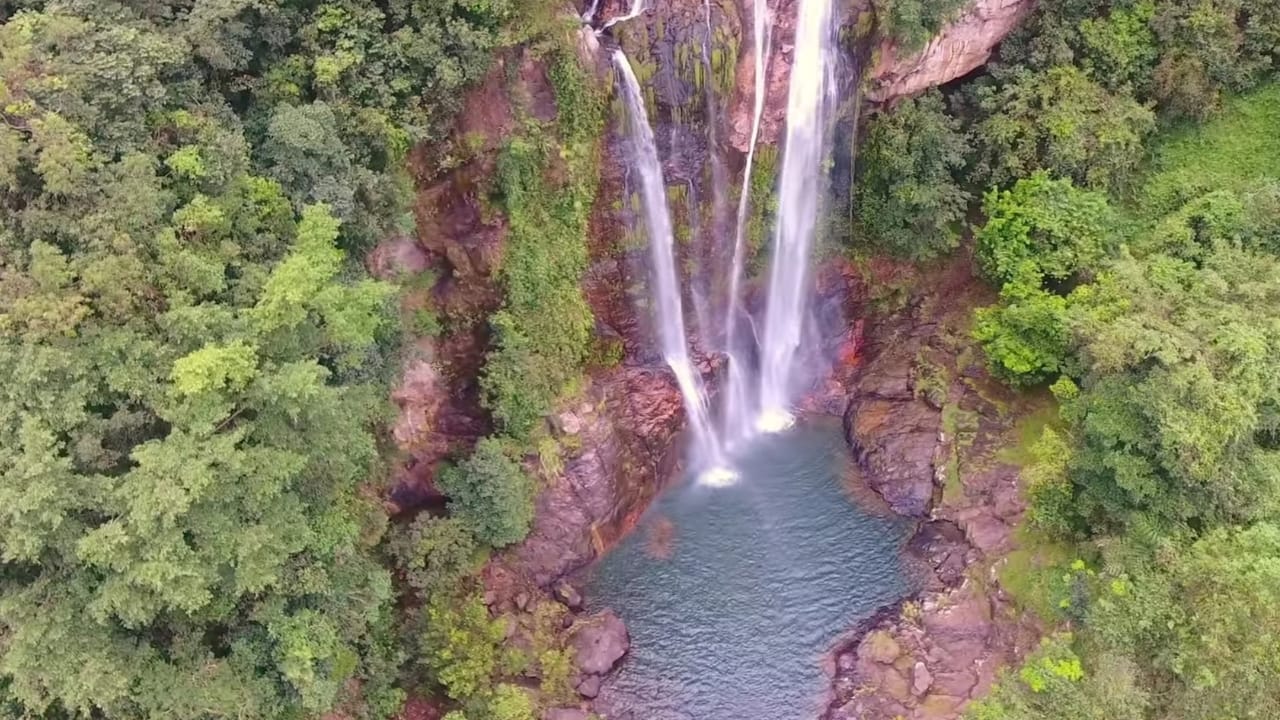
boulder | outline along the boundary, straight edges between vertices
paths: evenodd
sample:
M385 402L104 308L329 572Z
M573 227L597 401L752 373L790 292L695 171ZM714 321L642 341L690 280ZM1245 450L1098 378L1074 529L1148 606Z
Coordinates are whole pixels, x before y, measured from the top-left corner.
M912 670L912 693L918 697L924 695L931 686L933 682L933 677L924 662L917 661Z
M996 47L1034 6L1034 0L976 0L970 4L967 10L950 22L918 52L904 53L891 38L884 40L877 52L878 60L868 73L868 89L865 96L872 102L884 103L915 94L932 87L944 84L969 73L986 63Z
M568 581L561 580L554 586L554 594L557 600L573 611L579 611L583 606L583 598L580 592L574 588Z
M629 634L623 621L610 610L606 610L578 624L571 635L570 644L574 651L576 664L581 673L602 675L610 671L629 649Z
M589 699L593 699L598 696L601 688L602 678L597 675L584 675L576 686L577 692L585 698Z

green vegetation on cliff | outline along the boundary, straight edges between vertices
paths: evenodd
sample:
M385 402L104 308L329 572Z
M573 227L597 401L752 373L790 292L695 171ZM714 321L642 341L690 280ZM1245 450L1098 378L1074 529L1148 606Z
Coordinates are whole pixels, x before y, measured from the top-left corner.
M1060 420L1044 430L1023 471L1029 508L1022 556L1047 558L1002 570L1021 603L1041 615L1052 635L968 712L976 720L1048 720L1060 718L1204 720L1272 717L1280 694L1280 668L1274 648L1280 623L1280 172L1280 87L1272 67L1280 57L1280 13L1273 5L1226 0L1074 0L1039 4L983 75L946 90L944 103L925 97L871 117L862 156L863 233L876 247L917 259L936 255L942 226L960 214L926 200L969 192L984 198L971 233L976 267L1000 291L997 304L977 310L973 330L995 374L1018 386L1048 386L1058 400ZM913 153L927 147L951 147L964 154L958 163L941 151Z
M551 9L535 3L398 0L111 2L29 0L0 6L0 365L6 375L0 409L0 717L138 719L390 717L403 702L403 661L389 573L377 548L387 521L376 499L383 473L377 436L387 416L386 381L399 338L390 312L398 289L366 277L359 253L410 226L405 158L413 143L445 140L464 89L487 74L495 51L518 41L560 48ZM532 128L504 154L530 164L519 179L505 175L502 189L515 236L503 277L509 301L498 324L524 335L533 367L510 361L512 375L560 391L581 365L592 320L576 287L587 257L582 242L592 197L599 102L567 50L552 77L568 106L557 130ZM494 439L441 478L453 497L454 516L417 522L386 548L403 563L407 584L447 610L426 622L428 669L413 684L454 686L456 672L433 660L449 649L432 640L466 631L472 600L458 598L486 545L506 545L528 532L533 485L506 445ZM523 689L486 679L477 717L528 718L534 713ZM514 432L530 411L498 413ZM568 181L546 188L563 163ZM539 395L531 412L545 412L549 401Z

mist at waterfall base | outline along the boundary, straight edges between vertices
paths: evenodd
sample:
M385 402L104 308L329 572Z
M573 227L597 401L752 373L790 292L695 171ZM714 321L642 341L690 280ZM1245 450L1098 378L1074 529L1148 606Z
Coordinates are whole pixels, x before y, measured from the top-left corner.
M883 605L905 595L911 589L898 554L911 526L898 516L869 514L845 496L842 478L850 462L836 421L804 422L787 431L757 438L740 457L741 480L729 487L712 488L687 477L666 490L641 519L635 531L588 572L585 593L594 609L609 607L625 619L633 642L627 658L603 689L596 708L612 718L640 720L807 720L817 716L827 680L819 662L838 634Z

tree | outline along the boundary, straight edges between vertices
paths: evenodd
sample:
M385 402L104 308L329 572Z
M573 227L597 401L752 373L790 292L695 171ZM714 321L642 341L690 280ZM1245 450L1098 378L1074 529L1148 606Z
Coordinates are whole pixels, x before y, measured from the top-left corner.
M1005 284L1001 290L999 304L976 310L973 336L982 347L994 372L1009 383L1016 385L1035 385L1049 381L1068 369L1072 357L1067 299L1040 288L1038 274L1031 270L1029 262L1021 277Z
M1002 186L1042 168L1091 189L1116 190L1128 183L1142 157L1144 139L1154 128L1154 113L1130 97L1109 92L1074 66L1061 66L1038 72L1018 71L996 86L983 89L978 97L979 109L988 115L974 127L973 141L979 152L979 176L988 182Z
M1274 37L1280 26L1280 20L1274 10L1258 12L1240 0L1175 0L1162 3L1152 22L1162 49L1160 62L1155 71L1155 94L1161 105L1175 114L1202 119L1218 107L1221 94L1224 90L1240 91L1253 86L1270 66L1276 45L1261 38Z
M479 442L471 456L458 465L449 467L442 471L436 483L449 498L449 510L464 522L480 540L494 547L502 547L522 540L528 532L533 516L534 482L516 462L509 458L501 441L487 437Z
M947 115L943 98L936 90L916 98L907 100L889 112L879 112L871 118L859 154L860 161L856 212L863 231L878 245L894 253L917 259L934 257L954 247L957 242L956 224L962 219L969 197L957 180L958 173L965 165L970 150L958 120Z
M1220 242L1199 264L1159 254L1121 261L1095 285L1075 292L1073 330L1081 338L1080 361L1087 370L1079 398L1067 406L1080 441L1069 470L1080 491L1079 511L1095 531L1140 514L1171 524L1212 525L1266 517L1277 509L1280 495L1270 438L1276 425L1280 368L1274 360L1280 342L1275 323L1277 292L1276 258Z
M1112 236L1114 221L1106 198L1101 194L1076 188L1069 179L1053 179L1047 172L1039 171L1027 178L1018 180L1009 191L991 190L984 198L985 224L975 233L976 253L983 273L994 282L1010 283L1015 281L1036 283L1034 277L1061 284L1079 275L1087 277L1112 250L1115 243Z
M488 611L479 594L460 595L455 593L437 595L430 600L425 608L425 623L422 638L422 660L433 680L441 685L452 699L465 701L475 697L487 697L493 679L499 668L500 647L505 635L505 624L489 617Z
M423 513L406 528L393 535L387 546L409 585L428 598L439 592L455 590L459 581L477 569L478 560L482 554L474 535L465 523L457 518L440 518Z

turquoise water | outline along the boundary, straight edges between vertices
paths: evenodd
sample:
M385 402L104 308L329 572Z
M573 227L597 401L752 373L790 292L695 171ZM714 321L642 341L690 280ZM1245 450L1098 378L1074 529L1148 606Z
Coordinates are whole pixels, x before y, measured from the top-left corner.
M899 518L860 509L843 489L848 452L836 423L807 424L757 441L737 463L742 478L729 487L707 487L688 477L662 493L633 532L587 575L587 598L593 609L610 607L626 621L632 638L631 651L597 703L611 720L798 720L817 717L826 683L819 661L837 636L857 621L912 590L900 561L900 550L912 526Z

